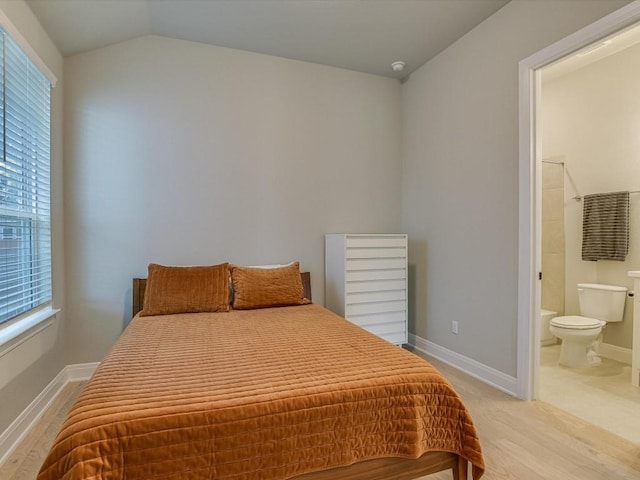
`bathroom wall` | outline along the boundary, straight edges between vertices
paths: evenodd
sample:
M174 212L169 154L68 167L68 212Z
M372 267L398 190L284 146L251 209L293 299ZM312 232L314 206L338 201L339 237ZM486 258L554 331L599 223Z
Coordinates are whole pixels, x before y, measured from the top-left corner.
M634 287L626 271L640 269L640 194L631 194L631 224L629 253L625 262L608 261L586 262L581 260L582 222L582 203L572 199L575 195L626 190L640 190L640 96L637 91L640 80L640 43L590 65L559 78L543 82L542 99L543 157L565 155L566 303L565 314L574 314L579 312L576 282L594 282ZM627 298L623 323L608 325L604 331L604 342L618 347L631 348L633 303Z
M564 223L564 165L563 167L564 157L544 158L542 165L542 267L543 274L542 283L542 297L541 304L542 308L563 315L565 307L565 246Z

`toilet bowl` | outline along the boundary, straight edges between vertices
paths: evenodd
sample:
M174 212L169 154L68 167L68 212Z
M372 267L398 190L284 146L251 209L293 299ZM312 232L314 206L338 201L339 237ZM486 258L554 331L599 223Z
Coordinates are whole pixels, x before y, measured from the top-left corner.
M586 368L601 362L592 346L601 333L606 322L601 320L579 316L563 316L554 318L550 322L549 329L552 334L562 340L559 364L572 368Z
M597 340L607 322L621 322L623 318L625 300L627 289L624 287L600 284L578 284L579 307L581 315L572 315L556 317L550 321L549 329L551 333L562 340L559 364L564 366L574 368L587 368L601 361L597 354Z

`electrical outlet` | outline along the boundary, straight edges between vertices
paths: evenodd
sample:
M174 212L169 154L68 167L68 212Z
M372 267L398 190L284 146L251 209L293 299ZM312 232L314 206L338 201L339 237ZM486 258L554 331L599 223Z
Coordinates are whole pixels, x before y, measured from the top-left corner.
M458 334L458 322L456 321L452 321L451 329L452 333L457 334Z

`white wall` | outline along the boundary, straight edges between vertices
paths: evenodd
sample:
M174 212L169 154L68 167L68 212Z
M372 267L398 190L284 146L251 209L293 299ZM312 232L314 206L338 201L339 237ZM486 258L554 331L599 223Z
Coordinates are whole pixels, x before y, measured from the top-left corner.
M640 194L630 195L630 243L628 256L625 262L608 261L586 262L581 260L582 224L582 203L570 198L576 195L626 190L640 190L640 94L638 88L640 84L640 45L636 45L567 75L543 84L542 97L543 154L561 154L565 156L565 172L570 181L566 181L565 214L568 235L566 246L567 276L566 288L567 314L579 314L579 308L576 286L577 282L592 282L619 285L633 289L633 281L627 275L627 271L640 269ZM627 298L623 323L606 325L603 341L621 347L632 348L633 302Z
M401 87L399 81L330 67L155 36L148 36L65 59L66 236L69 337L68 363L98 361L107 352L130 317L131 277L145 276L148 262L183 265L229 261L241 264L281 263L296 259L304 270L311 271L314 300L322 304L324 285L324 234L334 232L396 232L400 226L400 169Z
M63 114L63 59L27 5L23 0L0 0L0 9L40 58L58 79L57 86L52 90L51 105L51 152L52 226L53 298L55 307L64 308L65 292L64 284L63 193L63 158L62 154ZM64 311L57 318L57 339L52 350L46 347L51 343L47 337L51 335L51 329L45 330L42 334L34 336L21 347L21 354L13 359L0 359L12 362L17 359L42 357L0 390L0 433L6 428L61 370L65 365L63 352L65 320ZM12 368L19 370L26 366L12 364ZM27 353L23 352L26 348L31 350Z
M410 238L409 255L412 266L414 299L410 307L410 330L425 339L512 376L516 374L518 252L518 62L629 2L566 0L542 1L514 0L414 73L403 86L403 184L402 229ZM459 335L451 334L451 320L459 321Z

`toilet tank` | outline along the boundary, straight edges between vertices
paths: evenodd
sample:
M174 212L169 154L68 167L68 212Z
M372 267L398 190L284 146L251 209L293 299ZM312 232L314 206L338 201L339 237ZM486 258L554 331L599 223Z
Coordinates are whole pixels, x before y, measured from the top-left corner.
M607 322L622 322L627 289L628 288L619 286L600 284L586 284L578 284L578 289L580 312L581 316L603 320Z

